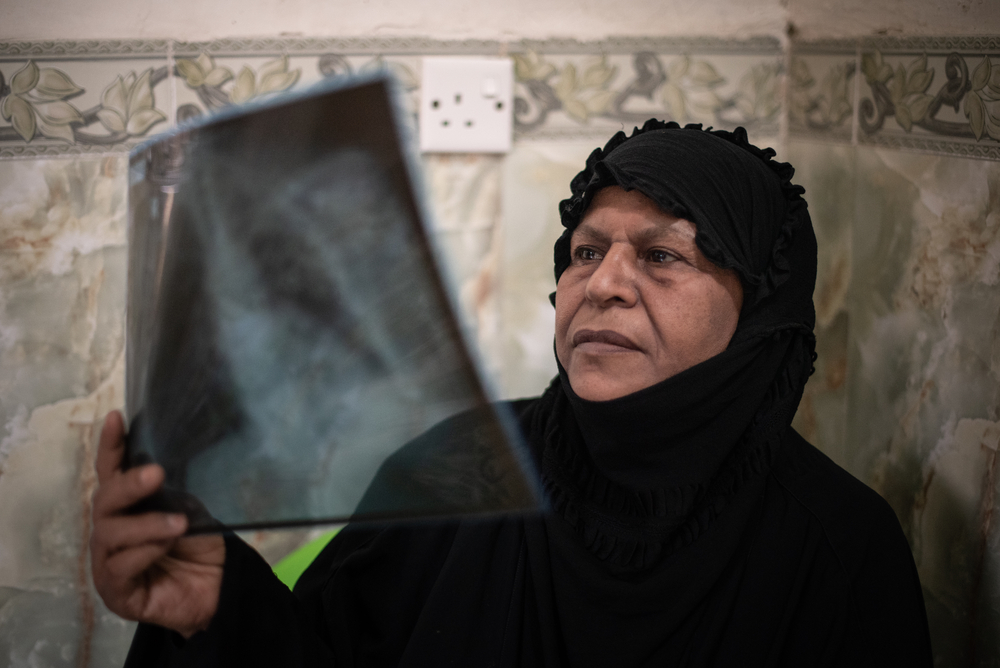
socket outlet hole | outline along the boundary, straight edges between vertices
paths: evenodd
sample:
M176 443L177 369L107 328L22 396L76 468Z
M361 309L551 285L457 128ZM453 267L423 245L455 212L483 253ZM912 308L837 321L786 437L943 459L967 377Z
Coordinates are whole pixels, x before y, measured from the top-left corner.
M465 122L466 127L472 127L473 123L474 122L470 119Z
M461 104L462 98L461 94L456 92L455 97L455 103L457 104Z
M503 108L503 102L499 101L497 101L495 105L497 111L501 111Z
M449 120L446 119L441 122L442 126L447 127L450 125L450 124Z
M440 106L440 101L436 99L431 102L431 107L434 109L438 109Z

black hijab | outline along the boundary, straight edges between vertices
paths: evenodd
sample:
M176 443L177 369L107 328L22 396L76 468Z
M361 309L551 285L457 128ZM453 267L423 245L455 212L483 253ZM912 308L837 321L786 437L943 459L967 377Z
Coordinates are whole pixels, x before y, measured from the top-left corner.
M816 269L816 243L801 187L791 184L792 166L772 160L774 151L751 146L742 127L731 133L651 120L629 137L619 131L603 149L596 149L571 184L572 196L559 204L565 231L555 245L556 280L570 263L570 239L597 190L614 185L640 191L667 212L695 223L698 248L716 265L737 271L744 288L744 303L737 329L727 351L658 384L614 401L586 401L574 393L563 369L543 398L532 434L545 433L540 463L545 485L556 510L579 532L589 549L615 568L644 569L697 538L717 520L748 485L752 487L765 474L796 409L815 357L813 291Z

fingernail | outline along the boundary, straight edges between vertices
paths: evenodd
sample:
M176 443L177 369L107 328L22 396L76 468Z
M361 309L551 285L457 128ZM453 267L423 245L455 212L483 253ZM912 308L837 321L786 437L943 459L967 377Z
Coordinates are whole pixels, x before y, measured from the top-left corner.
M178 531L182 529L185 526L186 520L185 516L181 515L169 515L167 519L168 524L171 529Z

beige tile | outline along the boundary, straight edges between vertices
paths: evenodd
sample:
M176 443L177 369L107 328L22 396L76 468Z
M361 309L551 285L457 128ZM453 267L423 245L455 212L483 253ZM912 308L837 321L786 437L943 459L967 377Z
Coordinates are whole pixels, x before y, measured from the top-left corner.
M972 645L997 650L994 629L1000 621L994 604L1000 594L996 545L996 459L993 433L1000 410L1000 297L997 274L1000 261L1000 221L995 193L1000 189L1000 167L994 163L867 149L858 149L857 214L854 229L848 376L847 460L850 470L874 487L893 505L910 539L925 590L934 648L946 666L968 664ZM974 643L969 641L975 619Z
M796 169L794 182L806 188L805 196L817 238L818 250L817 282L814 297L817 315L817 352L816 371L807 384L793 426L808 440L840 464L845 464L844 429L846 414L847 346L850 317L846 302L851 273L851 232L854 215L854 192L855 184L854 151L851 147L796 140L790 144L787 156Z

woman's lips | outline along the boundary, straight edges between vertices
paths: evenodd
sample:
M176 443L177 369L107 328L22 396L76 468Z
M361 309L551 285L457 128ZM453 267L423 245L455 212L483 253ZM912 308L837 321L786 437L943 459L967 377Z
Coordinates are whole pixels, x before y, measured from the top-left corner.
M633 351L640 351L638 345L622 334L609 330L594 330L584 329L576 332L573 337L573 345L576 350L587 353L609 353Z

